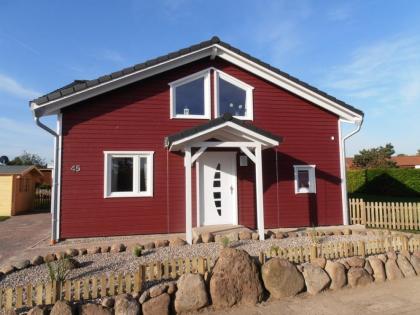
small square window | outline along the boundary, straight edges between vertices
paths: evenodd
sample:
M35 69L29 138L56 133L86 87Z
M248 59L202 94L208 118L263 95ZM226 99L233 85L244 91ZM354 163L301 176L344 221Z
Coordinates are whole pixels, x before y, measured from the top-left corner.
M315 170L315 166L313 165L295 165L294 168L294 174L295 192L296 194L305 193L316 193L316 185Z
M104 197L138 197L153 196L153 152L104 152L105 156L105 168L104 191Z

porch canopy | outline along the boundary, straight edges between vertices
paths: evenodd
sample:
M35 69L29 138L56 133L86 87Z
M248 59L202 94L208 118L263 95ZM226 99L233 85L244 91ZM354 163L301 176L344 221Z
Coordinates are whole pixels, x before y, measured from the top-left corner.
M263 192L262 157L262 150L278 146L282 138L254 126L241 120L235 118L230 114L223 114L225 115L193 128L187 129L176 134L166 137L165 142L165 146L171 151L184 151L185 178L186 182L185 186L186 192L185 196L186 222L186 240L190 245L192 242L192 199L191 168L195 161L209 148L238 148L255 164L257 223L258 231L260 239L264 240L264 215Z

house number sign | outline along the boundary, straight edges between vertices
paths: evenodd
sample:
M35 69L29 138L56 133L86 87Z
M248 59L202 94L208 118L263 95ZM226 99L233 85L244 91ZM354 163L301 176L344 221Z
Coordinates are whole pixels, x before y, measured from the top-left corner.
M76 173L80 172L80 165L72 165L71 168L71 172L72 170L75 174Z

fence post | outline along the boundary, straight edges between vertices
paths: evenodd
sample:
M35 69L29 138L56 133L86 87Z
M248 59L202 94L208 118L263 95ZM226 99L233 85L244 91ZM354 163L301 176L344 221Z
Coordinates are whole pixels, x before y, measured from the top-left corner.
M318 257L317 249L317 245L316 244L312 244L310 250L310 258L311 262Z
M404 235L401 235L400 237L402 245L402 250L407 251L408 251L409 247L408 249L408 237Z
M362 199L360 199L361 203L361 224L365 226L366 228L366 212L365 201Z

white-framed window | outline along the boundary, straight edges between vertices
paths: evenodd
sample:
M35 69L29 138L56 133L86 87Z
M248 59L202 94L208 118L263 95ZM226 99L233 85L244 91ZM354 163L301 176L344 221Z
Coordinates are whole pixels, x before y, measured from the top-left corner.
M229 113L236 118L240 119L249 120L253 120L253 87L223 72L219 70L215 70L214 75L214 88L215 110L215 117L221 116L225 113Z
M316 184L315 169L315 165L294 165L294 178L295 192L296 194L305 193L316 193Z
M119 197L149 197L153 196L153 158L154 152L150 151L104 151L104 198Z
M193 119L210 119L211 114L210 79L210 69L206 69L173 82L169 83L170 87L170 118Z

